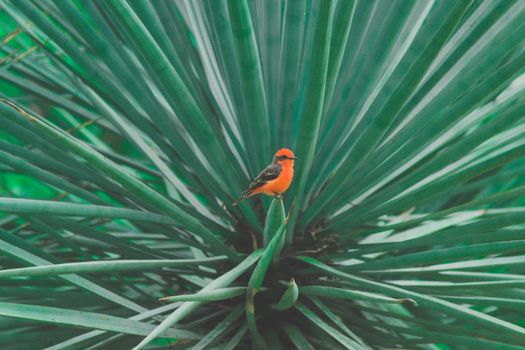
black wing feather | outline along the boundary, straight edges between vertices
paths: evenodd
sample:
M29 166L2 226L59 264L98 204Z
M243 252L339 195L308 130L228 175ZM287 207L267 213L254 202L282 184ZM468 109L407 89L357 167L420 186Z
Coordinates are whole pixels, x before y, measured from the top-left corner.
M268 182L277 178L281 172L281 166L276 163L272 163L261 172L250 184L248 188L242 195L239 199L234 202L234 205L237 205L239 201L249 196L251 192L267 183Z
M281 172L281 165L274 163L272 163L259 174L252 182L249 186L246 194L262 186L268 182L277 178Z

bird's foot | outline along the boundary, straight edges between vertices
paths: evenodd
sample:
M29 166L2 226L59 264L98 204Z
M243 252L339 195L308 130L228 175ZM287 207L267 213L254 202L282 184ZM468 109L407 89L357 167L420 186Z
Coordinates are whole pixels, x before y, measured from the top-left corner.
M275 193L275 198L278 199L282 200L283 199L283 195L278 193Z

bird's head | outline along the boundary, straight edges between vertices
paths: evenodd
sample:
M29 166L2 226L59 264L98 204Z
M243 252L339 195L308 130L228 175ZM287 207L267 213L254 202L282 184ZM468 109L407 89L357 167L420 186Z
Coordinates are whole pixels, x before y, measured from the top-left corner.
M281 148L275 153L274 158L274 162L279 164L282 165L293 165L295 159L294 153L290 150L286 148Z

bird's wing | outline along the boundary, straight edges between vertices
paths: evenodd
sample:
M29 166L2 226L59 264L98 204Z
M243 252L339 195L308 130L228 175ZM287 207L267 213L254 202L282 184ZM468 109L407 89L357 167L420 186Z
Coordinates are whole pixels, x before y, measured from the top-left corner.
M281 166L278 164L272 163L259 174L250 184L248 188L241 196L241 197L234 201L233 204L235 206L242 200L250 196L254 190L262 186L268 182L277 178L281 172Z
M281 165L274 163L272 163L259 174L251 183L245 193L247 194L262 186L268 182L277 178L281 172Z

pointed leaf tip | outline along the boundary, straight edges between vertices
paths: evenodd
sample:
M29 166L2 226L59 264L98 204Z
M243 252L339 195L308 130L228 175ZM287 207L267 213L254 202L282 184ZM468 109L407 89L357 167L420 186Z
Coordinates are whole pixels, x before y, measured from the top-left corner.
M271 307L277 310L282 311L290 308L294 306L298 299L299 295L299 290L297 284L293 278L289 281L288 287L281 297L278 303L271 305Z

